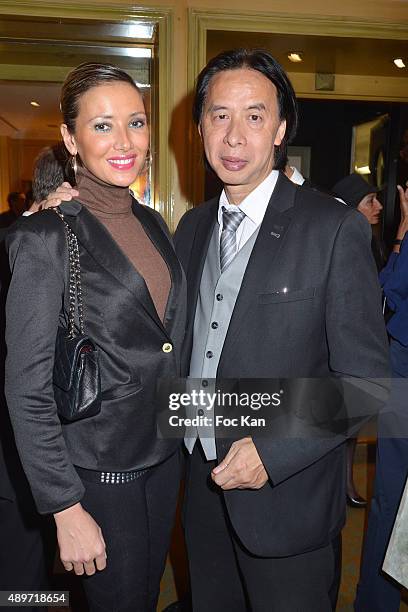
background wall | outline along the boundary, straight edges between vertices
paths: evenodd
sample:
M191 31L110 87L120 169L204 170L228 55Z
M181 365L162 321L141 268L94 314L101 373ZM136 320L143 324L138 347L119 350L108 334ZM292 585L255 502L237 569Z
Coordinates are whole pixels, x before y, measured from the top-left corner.
M407 4L405 0L341 0L307 0L293 0L289 3L285 0L253 0L249 6L247 0L161 0L159 4L154 0L144 0L143 5L147 7L170 7L173 11L173 40L172 51L174 64L172 105L174 109L170 137L175 179L174 190L175 209L174 216L176 223L185 210L187 199L183 186L189 181L187 176L189 141L189 119L191 111L187 85L188 14L188 8L207 9L213 11L230 11L235 18L240 11L269 11L273 20L273 13L291 13L295 16L304 15L309 17L318 16L331 16L341 18L345 21L363 19L373 21L396 23L408 23ZM36 2L25 2L34 16L39 14L48 6L68 7L66 0L36 0ZM134 2L125 0L111 0L105 5L112 6L129 7L134 6ZM97 0L86 0L85 5L95 5L95 16L104 3ZM83 0L70 0L69 5L81 9L84 4ZM0 163L1 161L1 151L5 144L0 141Z
M352 139L352 127L357 124L372 120L377 115L383 115L391 112L393 107L392 103L367 102L307 100L299 100L299 128L296 138L293 143L294 146L306 146L311 147L310 179L315 184L328 190L340 179L350 173L350 163Z

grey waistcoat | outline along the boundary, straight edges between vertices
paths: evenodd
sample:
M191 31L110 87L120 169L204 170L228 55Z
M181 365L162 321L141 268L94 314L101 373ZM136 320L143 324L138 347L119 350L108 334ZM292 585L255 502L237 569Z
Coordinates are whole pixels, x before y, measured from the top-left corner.
M205 393L215 393L215 388L213 383L216 376L220 357L232 314L242 281L259 229L255 231L221 275L220 270L219 224L215 223L212 235L207 253L202 275L196 309L193 332L193 344L189 376L193 379L204 379L204 381L196 380L191 386L198 390L204 387ZM214 425L214 411L202 406L187 410L187 416L192 417L205 415L213 425L202 425L186 428L185 441L187 449L191 453L198 435L207 459L211 460L216 459L216 453Z

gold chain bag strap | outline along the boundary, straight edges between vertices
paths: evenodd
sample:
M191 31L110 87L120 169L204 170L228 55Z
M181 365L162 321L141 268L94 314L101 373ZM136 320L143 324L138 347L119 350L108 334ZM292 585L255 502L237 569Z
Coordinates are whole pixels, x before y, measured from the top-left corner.
M64 218L62 211L58 207L53 209L63 222L67 239L69 262L69 301L68 328L59 326L57 331L53 377L54 395L59 416L63 422L71 422L94 416L100 412L101 406L101 388L98 352L92 340L84 332L84 315L81 280L81 272L78 242L76 236ZM78 329L75 324L76 313L78 320Z

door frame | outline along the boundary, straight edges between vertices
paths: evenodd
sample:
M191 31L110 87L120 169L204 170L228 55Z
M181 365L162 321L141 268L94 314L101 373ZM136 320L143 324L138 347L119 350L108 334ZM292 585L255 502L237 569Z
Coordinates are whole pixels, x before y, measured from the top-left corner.
M156 150L155 167L154 206L162 215L171 227L173 222L174 196L174 173L168 141L171 113L174 104L173 87L173 9L164 7L132 7L124 0L114 5L108 4L96 5L86 1L81 5L70 2L64 4L46 1L33 5L33 1L21 0L0 0L0 16L31 17L45 17L84 20L128 22L133 20L139 22L145 22L156 26L158 38L157 51L153 64L153 68L156 72L157 88L157 100L155 116L156 122L152 139ZM0 42L2 37L0 32Z

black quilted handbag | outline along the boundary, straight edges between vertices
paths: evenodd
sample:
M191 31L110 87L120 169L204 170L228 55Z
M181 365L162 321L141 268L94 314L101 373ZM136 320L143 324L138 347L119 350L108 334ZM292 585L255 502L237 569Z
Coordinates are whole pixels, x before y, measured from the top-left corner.
M84 323L79 252L77 237L66 222L60 209L55 207L54 211L59 215L64 224L67 239L69 259L69 305L68 328L59 326L57 333L53 376L54 394L59 417L62 421L71 422L94 416L100 412L101 406L101 389L98 352L93 342L84 332ZM75 324L76 312L78 316L78 328Z

